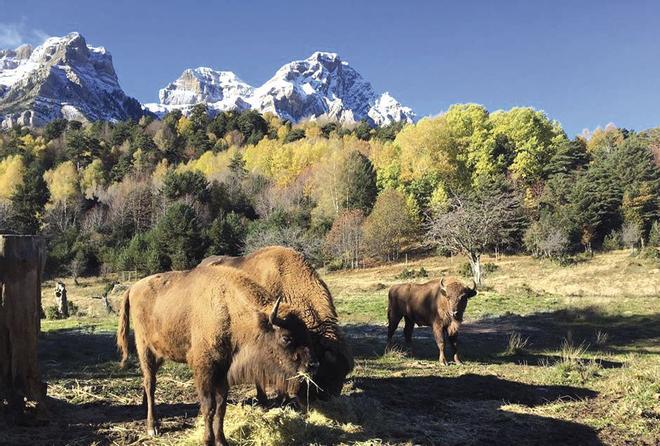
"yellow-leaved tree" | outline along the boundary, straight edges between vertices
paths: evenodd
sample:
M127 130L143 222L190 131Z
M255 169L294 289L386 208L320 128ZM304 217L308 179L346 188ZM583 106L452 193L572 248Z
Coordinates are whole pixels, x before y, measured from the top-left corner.
M496 139L499 135L505 136L512 147L514 157L509 169L515 179L531 184L540 179L544 168L555 153L560 144L566 141L566 135L558 122L550 119L542 112L529 107L517 107L507 111L496 111L490 115L493 133Z
M95 159L83 169L80 178L80 189L84 194L87 199L91 199L96 196L98 196L103 187L107 184L106 177L102 161L99 158Z
M7 157L0 161L0 198L6 199L10 199L16 190L17 187L23 184L26 168L23 159L20 155L13 155Z
M45 172L44 177L50 193L50 204L53 205L66 202L78 196L80 192L79 187L79 178L77 169L72 161L65 161L54 168Z

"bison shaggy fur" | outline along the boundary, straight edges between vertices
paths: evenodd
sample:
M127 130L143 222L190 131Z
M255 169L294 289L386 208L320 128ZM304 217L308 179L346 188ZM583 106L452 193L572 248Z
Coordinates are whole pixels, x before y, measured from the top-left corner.
M303 255L293 249L280 246L272 246L264 248L242 257L214 256L205 259L199 264L213 266L222 265L237 268L245 272L269 292L263 295L268 300L262 301L262 306L272 305L273 300L279 297L300 315L311 334L313 347L320 364L317 372L312 379L317 384L304 392L312 399L316 397L323 399L340 394L346 377L352 370L354 365L352 354L340 329L332 296L327 286L315 270L305 259Z

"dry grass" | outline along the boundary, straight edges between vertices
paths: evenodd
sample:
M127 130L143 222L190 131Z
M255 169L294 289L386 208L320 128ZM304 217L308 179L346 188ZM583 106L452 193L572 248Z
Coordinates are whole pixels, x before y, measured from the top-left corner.
M263 410L250 404L254 391L250 385L232 388L225 429L234 445L329 444L613 444L658 444L660 440L660 272L657 264L631 257L624 251L603 255L567 268L522 256L484 260L499 265L488 277L478 296L470 300L460 338L464 366L441 367L437 362L437 348L429 329L415 328L412 351L398 345L385 352L387 289L404 267L427 270L430 277L410 280L420 282L445 274L457 275L464 258L431 258L361 270L323 274L330 287L356 357L356 367L340 398L310 406L309 411L295 412L290 409ZM127 370L118 370L114 341L116 316L107 314L99 297L110 279L85 278L78 287L65 278L70 298L86 315L66 320L42 321L41 360L49 385L54 421L42 428L11 428L0 424L0 444L52 444L183 445L197 444L201 435L194 388L187 366L167 363L159 374L156 398L161 414L163 435L155 440L144 435L144 411L141 406L141 377L134 360ZM43 285L44 305L52 304L53 281ZM115 308L122 293L117 293L110 298ZM401 326L394 341L402 339Z
M503 354L507 356L511 356L518 355L524 353L526 347L529 342L529 338L522 335L517 332L512 332L509 337L507 348Z

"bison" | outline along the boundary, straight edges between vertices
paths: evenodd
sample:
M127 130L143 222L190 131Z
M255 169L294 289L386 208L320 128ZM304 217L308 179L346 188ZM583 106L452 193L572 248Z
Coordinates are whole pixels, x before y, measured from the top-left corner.
M338 323L336 311L330 291L316 271L304 258L302 254L290 248L279 246L272 246L264 248L242 257L214 256L204 259L200 265L222 265L234 267L247 272L249 276L269 291L266 295L270 300L263 302L263 306L272 305L274 299L282 297L284 302L288 304L298 312L311 333L313 349L320 363L317 373L312 378L316 386L306 390L305 395L312 399L316 398L327 399L331 396L338 396L341 392L345 378L353 369L353 357ZM262 403L266 398L265 394L258 389L258 397Z
M403 317L405 321L404 334L407 345L411 344L414 325L432 327L434 336L439 349L439 360L442 364L447 365L444 350L446 335L454 351L454 360L457 364L461 364L459 356L457 343L458 331L469 299L477 294L476 285L473 280L473 287L465 287L460 281L451 278L434 280L421 284L405 284L395 285L390 288L388 295L389 300L387 313L388 319L388 347L391 346L393 335Z
M264 311L261 302L270 301L265 290L236 269L225 267L202 268L152 275L137 282L125 292L120 311L117 342L122 355L122 367L128 359L129 327L129 313L133 324L136 347L143 376L144 394L147 406L147 433L157 435L158 429L154 409L154 396L157 371L165 359L186 363L191 367L200 402L200 409L205 428L204 439L205 444L227 445L223 427L229 384L255 381L261 386L277 386L281 388L305 375L313 373L318 365L311 350L309 333L299 316L279 299L275 300L272 311Z

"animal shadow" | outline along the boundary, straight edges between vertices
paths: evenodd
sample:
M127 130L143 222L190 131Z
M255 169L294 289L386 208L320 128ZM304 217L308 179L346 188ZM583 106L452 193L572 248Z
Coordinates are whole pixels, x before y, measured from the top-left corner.
M441 377L431 376L409 377L357 378L354 385L360 392L361 397L375 399L382 409L384 419L379 425L381 439L389 443L401 443L410 441L421 444L461 445L466 444L517 445L563 444L578 445L598 445L602 444L593 428L578 423L503 409L506 404L516 404L532 407L554 401L570 399L588 400L596 397L597 393L591 390L577 387L552 385L548 386L532 385L506 380L493 376L468 374L458 377Z

